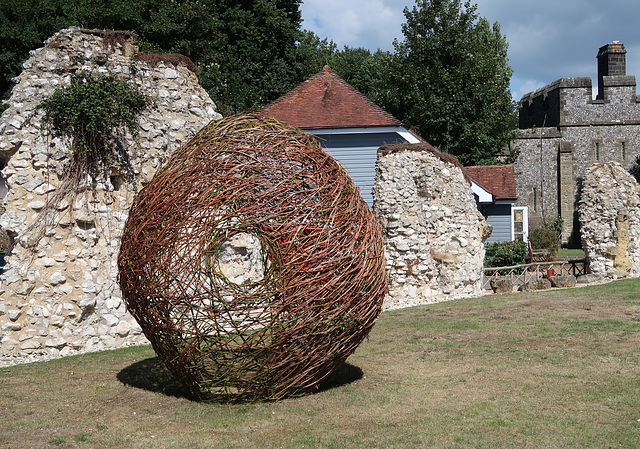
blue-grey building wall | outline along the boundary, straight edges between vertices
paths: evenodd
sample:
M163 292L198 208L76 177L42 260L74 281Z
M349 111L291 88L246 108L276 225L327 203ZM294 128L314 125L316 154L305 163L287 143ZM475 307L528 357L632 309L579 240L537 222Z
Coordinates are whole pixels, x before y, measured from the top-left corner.
M363 198L371 208L373 204L372 189L374 185L376 172L375 168L377 157L377 151L380 146L387 144L405 143L407 141L398 134L392 132L386 133L373 133L337 134L326 134L316 135L322 145L351 175L359 189ZM313 130L310 130L311 134L315 134Z
M488 223L494 228L490 237L487 241L487 243L492 243L512 240L511 223L511 204L494 204L490 205L485 205L482 211Z

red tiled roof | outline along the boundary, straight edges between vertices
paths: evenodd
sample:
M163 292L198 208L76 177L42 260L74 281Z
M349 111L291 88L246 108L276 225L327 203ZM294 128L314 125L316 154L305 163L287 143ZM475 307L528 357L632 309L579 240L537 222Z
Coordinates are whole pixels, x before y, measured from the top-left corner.
M340 77L329 66L325 66L322 71L305 81L289 92L257 112L266 117L279 120L300 128L331 128L354 127L403 126L401 122L378 106Z
M463 170L467 176L490 193L497 199L517 199L514 169L512 164L507 165L475 166L463 167Z

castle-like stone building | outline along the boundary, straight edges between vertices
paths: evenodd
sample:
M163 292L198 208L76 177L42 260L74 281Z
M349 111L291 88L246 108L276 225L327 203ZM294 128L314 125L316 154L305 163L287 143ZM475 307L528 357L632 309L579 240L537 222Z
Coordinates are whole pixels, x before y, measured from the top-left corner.
M587 168L595 162L619 162L626 168L630 168L640 153L640 100L637 96L635 76L626 75L626 51L622 43L616 41L600 48L597 55L598 67L598 87L597 96L593 95L592 80L588 77L570 77L562 78L540 89L525 95L520 101L519 122L519 135L514 143L519 152L515 167L518 206L528 206L530 227L538 226L550 215L561 215L564 219L563 243L576 247L580 246L580 240L577 208L583 179Z

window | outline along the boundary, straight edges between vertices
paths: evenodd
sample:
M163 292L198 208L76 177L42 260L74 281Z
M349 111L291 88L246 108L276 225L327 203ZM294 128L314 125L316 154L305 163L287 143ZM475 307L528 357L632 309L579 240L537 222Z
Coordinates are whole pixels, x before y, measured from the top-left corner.
M599 161L600 159L600 146L599 142L596 142L595 145L595 150L594 159L595 161Z
M534 187L533 190L533 211L536 212L537 210L537 188Z
M528 207L512 207L512 239L519 241L528 241Z
M621 161L625 161L626 159L626 144L625 142L621 142Z

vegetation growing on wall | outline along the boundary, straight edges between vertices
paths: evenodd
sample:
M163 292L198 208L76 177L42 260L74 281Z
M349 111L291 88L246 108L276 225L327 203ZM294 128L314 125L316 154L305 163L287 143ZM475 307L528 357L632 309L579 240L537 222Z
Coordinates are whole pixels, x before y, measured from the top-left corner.
M42 121L55 135L70 138L72 155L68 174L72 176L81 176L88 174L94 179L100 175L100 171L114 167L120 170L128 166L127 151L123 151L121 142L127 129L135 138L138 132L137 116L148 104L146 97L130 84L118 79L114 75L94 77L83 71L73 77L70 85L57 90L36 108L43 113Z
M61 173L60 184L41 211L38 217L29 230L35 232L25 245L33 248L44 234L47 228L55 224L56 212L64 199L68 197L72 199L82 191L94 189L97 181L109 179L113 170L126 177L132 176L128 152L124 142L127 130L135 138L138 132L138 114L148 106L149 100L132 85L111 75L95 77L85 72L80 72L72 78L70 85L57 89L53 94L38 105L36 113L42 113L42 123L53 135L69 139L71 154Z

